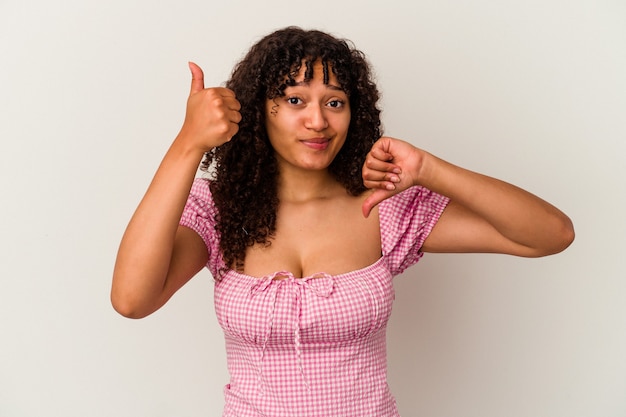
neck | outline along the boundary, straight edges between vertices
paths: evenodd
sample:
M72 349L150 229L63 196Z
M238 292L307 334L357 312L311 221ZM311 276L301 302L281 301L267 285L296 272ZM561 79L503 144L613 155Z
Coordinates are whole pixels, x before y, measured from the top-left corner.
M287 172L283 169L281 169L278 187L278 196L280 201L287 202L305 202L311 200L328 198L339 193L345 193L345 188L326 170L315 171L307 170L291 170Z

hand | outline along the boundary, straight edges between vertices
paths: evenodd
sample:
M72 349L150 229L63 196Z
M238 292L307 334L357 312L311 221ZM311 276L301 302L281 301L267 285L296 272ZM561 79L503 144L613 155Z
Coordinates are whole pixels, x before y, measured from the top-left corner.
M220 87L204 88L204 75L202 69L194 63L190 62L189 65L192 75L191 89L187 104L185 120L179 136L194 142L192 146L197 147L206 152L230 140L238 131L238 123L242 120L239 111L241 107L232 90Z
M418 183L417 179L423 160L423 151L401 140L388 137L381 137L373 146L366 158L362 171L363 182L366 187L374 190L365 200L362 207L363 215L367 217L375 206L384 200Z

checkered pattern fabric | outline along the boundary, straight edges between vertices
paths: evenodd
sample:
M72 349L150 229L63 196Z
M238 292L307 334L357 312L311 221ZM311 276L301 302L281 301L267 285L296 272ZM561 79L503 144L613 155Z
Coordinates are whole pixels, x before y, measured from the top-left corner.
M252 277L229 270L215 284L215 305L218 321L224 331L230 380L225 389L225 407L223 416L312 417L384 417L399 416L395 401L388 388L386 376L386 326L391 312L394 295L392 278L420 259L420 248L448 202L447 198L421 187L414 187L380 203L379 210L383 255L377 262L363 269L333 276L323 273L298 279L287 271L280 271L262 278ZM197 179L194 183L180 223L195 230L206 243L210 256L207 266L215 276L223 264L219 251L219 241L214 228L214 209L207 180Z

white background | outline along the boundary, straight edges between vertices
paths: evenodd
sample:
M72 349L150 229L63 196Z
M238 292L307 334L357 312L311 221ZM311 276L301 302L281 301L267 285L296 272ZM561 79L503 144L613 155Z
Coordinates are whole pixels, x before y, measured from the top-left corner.
M162 157L181 124L189 85L188 60L204 66L208 85L220 85L251 44L270 31L290 24L323 29L352 40L372 61L383 96L385 133L410 141L454 163L513 182L554 203L572 217L578 234L575 243L561 255L534 260L495 255L431 255L396 280L397 297L389 331L389 380L403 417L622 417L626 415L626 220L626 5L622 0L376 1L355 0L303 2L284 1L0 0L0 267L0 417L90 416L94 417L221 416L223 386L227 381L223 340L212 307L212 277L204 270L155 315L137 322L117 316L109 304L110 277L120 236Z

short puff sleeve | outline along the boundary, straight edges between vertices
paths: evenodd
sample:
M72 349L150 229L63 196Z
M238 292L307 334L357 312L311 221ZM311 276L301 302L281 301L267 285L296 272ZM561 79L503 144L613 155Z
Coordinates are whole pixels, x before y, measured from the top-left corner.
M196 178L194 181L180 220L179 224L195 231L202 239L206 245L209 257L208 261L206 265L214 277L218 277L218 272L222 269L224 264L220 249L220 243L218 234L215 228L215 217L217 210L213 201L209 186L210 181L203 178Z
M419 261L423 254L421 247L435 225L449 201L447 197L420 186L414 186L380 203L379 208L379 214L383 257L387 262L388 267L393 276L400 274L407 268Z

